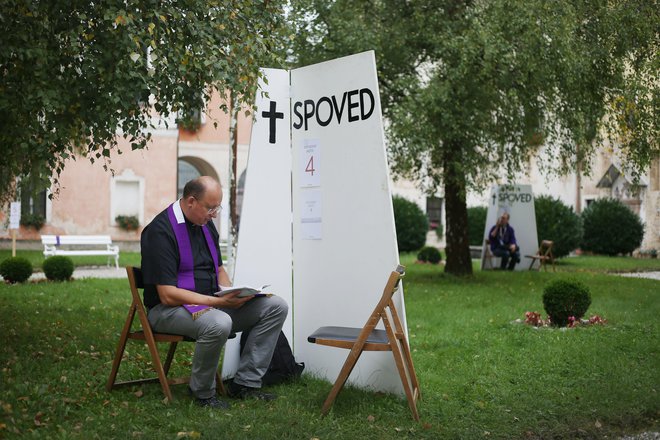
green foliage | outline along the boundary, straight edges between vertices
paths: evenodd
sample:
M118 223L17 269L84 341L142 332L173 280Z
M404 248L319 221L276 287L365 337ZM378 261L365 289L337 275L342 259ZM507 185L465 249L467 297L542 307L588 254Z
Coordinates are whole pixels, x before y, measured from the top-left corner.
M427 262L433 264L438 264L441 260L441 254L439 250L435 247L425 246L417 253L417 260L421 262Z
M45 223L45 220L43 216L38 214L31 214L22 214L20 220L20 224L26 227L32 227L37 231L41 229Z
M566 205L558 198L554 198L550 196L541 196L535 198L534 203L536 218L537 236L538 234L539 244L541 240L548 240L553 241L552 253L555 258L559 258L567 256L570 252L579 247L582 240L582 226L580 218L573 210L572 208Z
M177 122L178 126L183 128L186 130L193 132L197 131L201 125L200 110L196 110L191 112L186 113L177 118L176 122Z
M23 283L31 276L33 268L29 260L21 257L11 257L4 260L0 263L0 274L8 283Z
M586 171L602 132L611 138L622 163L630 164L632 176L638 176L660 152L657 118L657 26L659 13L653 2L571 2L490 0L475 2L371 0L293 0L291 17L296 26L292 42L293 52L301 65L372 49L376 52L383 111L388 120L389 158L395 174L415 180L424 188L434 190L443 183L447 206L447 272L460 274L471 261L463 259L468 243L464 201L469 188L481 189L504 177L511 181L537 154L542 144L550 159L539 164L543 169L566 173L574 171L576 162Z
M428 230L428 219L422 210L417 204L402 197L393 196L393 206L398 248L400 252L404 252L415 251L421 248L426 243L426 234Z
M435 227L434 230L438 239L441 240L443 239L444 235L444 227L442 223L438 223Z
M115 220L119 227L127 231L137 230L139 226L139 219L135 216L131 216L117 215Z
M230 90L233 99L249 106L255 95L260 66L276 66L281 62L274 54L283 23L283 0L258 1L235 0L228 4L212 1L166 2L136 1L129 3L113 0L105 2L74 2L66 0L27 2L20 0L7 0L0 3L0 65L2 73L0 100L0 201L7 201L12 196L14 177L31 175L36 188L51 187L51 176L57 191L58 177L67 160L80 154L111 168L111 152L118 149L118 131L137 150L148 144L153 110L165 117L180 112L184 114L202 110L215 89L224 96Z
M593 201L581 214L584 230L582 245L583 250L606 255L628 254L640 246L644 235L644 226L638 216L618 200L610 198L604 198Z
M476 207L471 207L467 208L468 228L468 232L469 242L471 246L482 246L484 238L484 231L486 227L487 207L485 206L478 206Z
M71 258L64 256L53 256L44 260L43 267L44 274L48 280L55 281L65 281L70 279L74 269L74 264Z
M553 326L565 327L569 322L569 316L578 319L583 317L587 311L591 303L591 296L588 287L582 282L575 280L566 280L560 279L549 282L544 289L543 298L544 309L549 316Z

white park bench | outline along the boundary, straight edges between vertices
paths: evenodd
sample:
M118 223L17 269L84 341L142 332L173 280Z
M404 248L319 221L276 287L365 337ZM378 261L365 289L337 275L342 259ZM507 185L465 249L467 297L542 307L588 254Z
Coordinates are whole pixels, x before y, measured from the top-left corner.
M44 249L43 253L45 257L54 256L74 256L97 255L103 255L108 256L108 266L110 263L110 257L114 257L116 267L118 270L119 251L119 247L112 244L111 236L101 235L42 235L41 239Z

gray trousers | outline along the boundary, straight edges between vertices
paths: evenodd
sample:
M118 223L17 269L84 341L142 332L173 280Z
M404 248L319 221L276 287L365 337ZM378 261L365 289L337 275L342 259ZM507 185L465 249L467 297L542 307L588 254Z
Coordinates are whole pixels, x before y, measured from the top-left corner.
M160 304L149 310L148 319L154 331L187 336L196 340L189 386L195 397L203 399L212 397L216 392L215 374L218 368L221 351L230 333L250 330L234 380L236 384L257 388L261 387L261 379L268 369L278 337L288 313L288 304L278 296L253 298L238 309L211 309L193 320L191 314L180 306L172 307Z

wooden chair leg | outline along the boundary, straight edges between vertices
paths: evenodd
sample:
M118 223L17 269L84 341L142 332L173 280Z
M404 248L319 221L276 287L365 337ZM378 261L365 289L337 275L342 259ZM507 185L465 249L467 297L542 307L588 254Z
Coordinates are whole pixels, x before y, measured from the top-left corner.
M168 351L165 362L163 365L164 372L166 376L168 375L171 364L173 360L174 356L177 346L178 342L171 342Z
M105 390L110 391L113 389L121 362L124 353L128 338L128 334L130 330L136 310L134 303L129 310L128 316L123 328L121 334L112 366L111 372Z
M406 397L413 416L414 420L419 421L419 415L417 409L416 402L419 395L419 389L416 376L409 349L399 317L391 313L391 318L397 331L396 334L392 327L388 318L384 317L385 328L390 342L390 346ZM392 302L389 309L395 309Z
M173 399L172 394L170 389L168 380L162 364L161 362L159 353L155 342L153 339L153 335L151 335L151 341L149 341L149 335L145 334L147 341L147 345L149 349L152 360L153 367L156 372L164 394L170 403Z
M408 366L409 372L410 370L411 379L413 390L417 390L417 398L421 400L421 394L419 390L420 388L416 373L412 359L410 349L408 344L406 340L402 338L401 342L402 352L404 361Z
M334 402L337 396L343 387L349 376L356 364L362 352L362 347L356 348L355 346L351 351L346 360L330 392L323 404L321 412L324 417L328 413Z
M419 421L419 416L416 405L416 390L419 390L413 385L417 378L413 379L415 374L412 368L412 363L404 362L403 356L398 343L392 345L392 351L397 368L408 403L410 409L412 413L414 420Z
M216 392L222 396L226 396L226 391L221 376L217 371L215 375L216 381Z

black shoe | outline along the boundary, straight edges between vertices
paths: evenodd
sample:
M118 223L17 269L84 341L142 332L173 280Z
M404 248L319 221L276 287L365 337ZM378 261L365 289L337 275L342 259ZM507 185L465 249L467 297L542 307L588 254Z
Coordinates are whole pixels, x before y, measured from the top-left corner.
M278 397L274 394L261 391L261 389L249 387L237 384L233 381L227 383L226 389L228 396L232 398L240 399L244 400L249 399L261 400L266 401L273 401Z
M218 399L214 395L212 397L204 399L198 398L195 399L195 402L198 406L211 408L214 409L226 410L230 408L230 403Z

